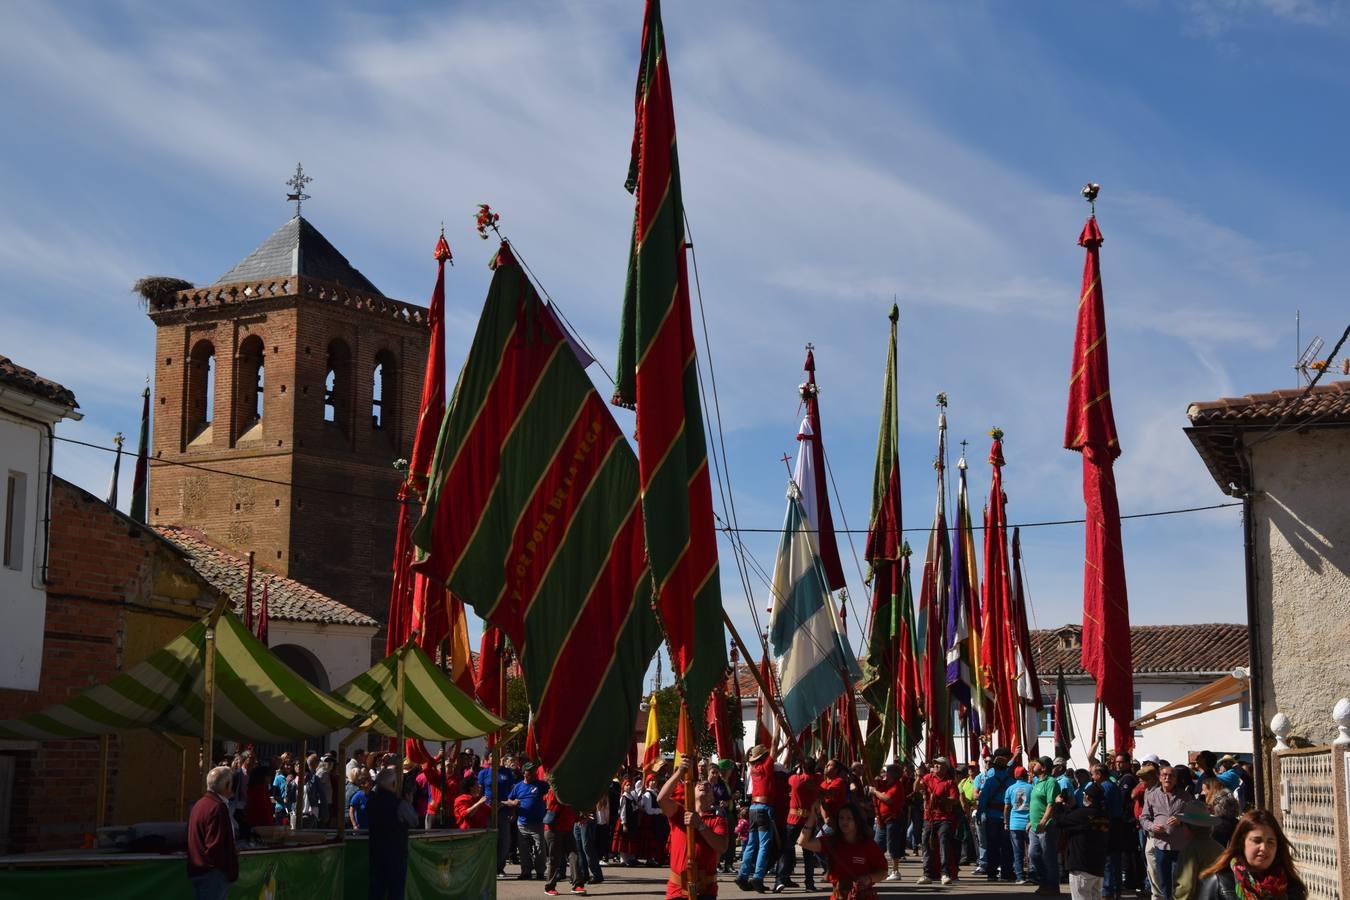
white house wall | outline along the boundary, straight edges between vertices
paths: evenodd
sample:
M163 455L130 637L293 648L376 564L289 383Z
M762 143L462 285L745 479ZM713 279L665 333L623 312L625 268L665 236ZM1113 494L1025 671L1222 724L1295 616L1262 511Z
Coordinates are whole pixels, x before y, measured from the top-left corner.
M45 429L36 423L13 415L0 408L0 540L3 540L3 507L9 472L22 473L25 483L23 507L20 516L23 537L22 551L17 560L21 568L15 569L0 565L0 598L4 611L4 627L0 629L0 688L34 691L38 690L42 658L46 597L41 568L46 541L42 523L46 515L48 455Z
M1135 754L1139 758L1153 753L1171 762L1186 762L1192 753L1207 749L1220 754L1249 755L1251 750L1251 732L1240 727L1239 706L1234 705L1163 724L1145 730L1137 735ZM1088 751L1093 739L1094 686L1089 682L1067 684L1075 732L1070 758L1075 769L1088 766ZM1216 674L1192 677L1187 680L1136 681L1135 692L1141 695L1141 715L1149 713L1220 677ZM751 698L742 698L742 714L746 746L753 744L755 729L755 701ZM1053 735L1038 736L1038 750L1043 755L1053 755ZM867 707L860 703L858 710L861 728L867 730ZM964 744L958 740L957 760L965 761ZM1047 702L1053 701L1053 684L1045 687Z

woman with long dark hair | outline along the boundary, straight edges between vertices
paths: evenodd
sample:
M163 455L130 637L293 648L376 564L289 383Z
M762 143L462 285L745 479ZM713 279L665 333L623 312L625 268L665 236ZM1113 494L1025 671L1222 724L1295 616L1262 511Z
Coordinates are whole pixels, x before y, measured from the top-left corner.
M886 858L868 831L863 813L855 803L846 802L837 809L832 833L816 836L816 826L819 819L819 804L814 807L803 828L797 843L805 850L817 853L827 862L827 878L834 886L831 896L834 900L868 900L876 897L875 884L887 876Z
M1214 864L1201 872L1197 900L1306 900L1306 890L1293 862L1288 841L1274 815L1265 810L1252 810L1240 819L1227 847Z

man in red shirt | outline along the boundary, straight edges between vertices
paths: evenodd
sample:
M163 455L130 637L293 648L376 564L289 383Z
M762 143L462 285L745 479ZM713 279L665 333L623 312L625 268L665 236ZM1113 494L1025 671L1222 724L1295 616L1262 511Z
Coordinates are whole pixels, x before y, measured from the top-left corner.
M239 860L228 803L233 794L233 770L228 766L219 766L209 771L206 781L208 790L191 808L188 824L187 873L196 897L200 900L223 900L228 896L230 885L238 879Z
M786 839L778 867L774 892L780 892L792 886L791 878L796 864L796 851L798 840L819 797L820 785L816 760L807 757L798 765L798 772L788 778L789 796L786 823ZM803 850L806 891L814 892L815 854Z
M843 769L838 759L831 759L826 765L823 779L820 784L820 801L827 826L833 826L836 811L848 800L847 791L848 785L843 776Z
M956 825L961 815L960 795L948 761L942 757L936 757L930 765L930 772L920 780L919 787L924 797L924 827L923 831L924 873L916 883L926 884L941 877L942 884L949 884L957 879L957 844L955 840Z
M869 791L874 801L876 810L875 841L891 857L886 881L901 881L899 864L904 855L905 826L911 788L901 777L900 766L891 763Z
M571 894L586 895L585 885L587 873L578 865L578 858L573 829L577 819L575 809L559 801L551 788L545 796L545 810L544 834L548 855L548 866L544 894L557 895L556 887L564 856L566 856L568 869L572 881Z
M690 766L686 757L662 787L656 798L661 812L668 817L670 826L670 869L665 897L669 900L709 900L717 897L717 862L728 846L730 833L725 817L715 811L713 793L706 781L697 782L694 791L694 812L687 812L682 802L682 785ZM692 892L685 885L688 854L687 829L692 824L696 832L696 854L697 884Z
M735 883L743 890L765 891L764 879L768 866L773 838L773 824L774 758L765 745L755 745L748 753L750 791L749 822L749 832L743 852L741 866Z
M487 828L491 811L487 798L483 796L482 787L475 776L470 775L463 779L460 793L453 802L454 821L457 822L457 827L462 830Z

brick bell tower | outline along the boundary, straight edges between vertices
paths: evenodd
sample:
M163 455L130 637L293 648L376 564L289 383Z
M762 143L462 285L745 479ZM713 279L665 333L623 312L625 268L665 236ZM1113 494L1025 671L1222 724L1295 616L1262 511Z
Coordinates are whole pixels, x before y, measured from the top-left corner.
M174 524L198 529L214 540L242 552L254 551L259 565L304 583L382 621L386 621L401 475L393 463L410 455L429 340L427 309L386 297L304 218L298 213L211 286L162 293L148 298L148 313L157 330L148 512L151 524Z

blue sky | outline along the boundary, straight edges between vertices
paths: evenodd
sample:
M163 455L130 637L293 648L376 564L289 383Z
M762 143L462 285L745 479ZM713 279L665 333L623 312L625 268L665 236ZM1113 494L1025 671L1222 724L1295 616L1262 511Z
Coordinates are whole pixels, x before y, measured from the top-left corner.
M1332 343L1345 325L1349 72L1347 7L1296 0L1139 1L1121 4L670 3L666 13L685 194L696 247L741 525L776 529L783 516L783 451L794 451L803 344L815 342L827 447L848 524L866 527L890 298L901 304L900 382L906 526L925 527L933 513L934 394L948 393L951 441L971 441L971 495L977 507L988 493L988 428L1007 431L1005 480L1012 523L1081 516L1079 458L1060 447L1082 252L1074 243L1086 212L1079 186L1097 180L1116 416L1125 453L1116 470L1125 513L1224 502L1182 432L1187 402L1294 385L1294 317ZM388 295L425 303L435 274L430 252L443 219L458 262L449 279L450 367L458 369L486 287L488 247L472 231L475 204L491 202L507 231L606 367L612 367L632 205L624 190L641 15L638 2L489 5L185 3L6 4L0 12L0 112L8 126L0 155L0 352L76 390L86 418L59 433L107 445L116 430L134 434L154 334L128 288L142 274L170 274L209 284L290 216L283 184L299 159L314 178L305 215ZM1134 622L1240 621L1244 611L1239 516L1233 509L1125 523L1126 560ZM1034 625L1046 627L1080 619L1082 528L1031 528L1023 536ZM107 487L108 456L61 444L56 471L99 494ZM746 628L751 615L724 543L725 604ZM764 568L771 568L775 537L757 534L746 542ZM849 562L857 613L864 592Z

